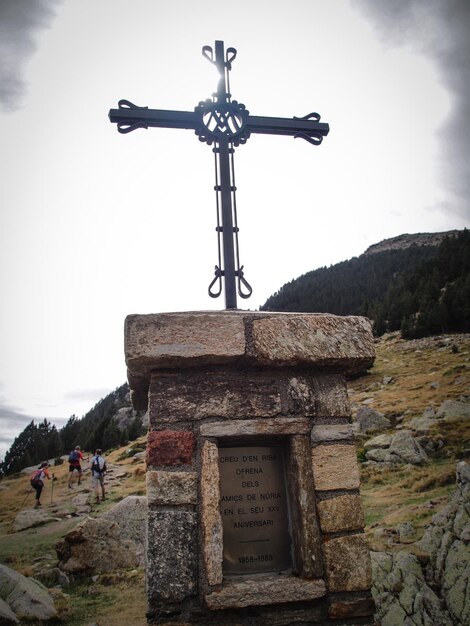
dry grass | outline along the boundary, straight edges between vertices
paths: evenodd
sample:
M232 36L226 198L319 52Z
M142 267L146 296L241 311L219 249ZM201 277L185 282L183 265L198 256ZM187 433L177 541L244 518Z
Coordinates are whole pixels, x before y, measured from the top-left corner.
M420 415L430 406L437 409L444 400L470 395L470 335L458 335L447 338L440 337L408 342L401 340L396 333L379 339L376 344L377 357L374 366L368 375L352 381L349 388L352 405L357 408L368 399L367 405L382 412L394 422L400 415L405 427L412 418ZM398 524L407 521L412 522L417 530L416 539L420 537L433 516L448 500L449 496L455 489L455 463L466 456L470 447L470 420L460 420L455 422L441 422L428 434L431 440L444 440L444 446L430 458L430 462L423 467L409 466L390 469L362 466L362 480L361 491L366 517L366 531L371 547L376 550L403 549L403 544L394 543L397 535L392 532ZM385 377L392 378L391 382L384 384Z

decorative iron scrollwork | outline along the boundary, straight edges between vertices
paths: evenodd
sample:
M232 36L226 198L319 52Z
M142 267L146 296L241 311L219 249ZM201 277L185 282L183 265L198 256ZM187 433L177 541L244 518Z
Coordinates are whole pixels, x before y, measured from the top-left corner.
M224 138L228 139L232 143L236 146L246 143L250 133L246 127L247 120L249 113L244 105L236 101L228 102L215 102L208 99L200 102L195 108L195 112L198 116L200 121L200 126L195 131L201 141L205 142L209 145Z
M137 129L140 128L148 129L148 125L144 122L140 121L136 122L124 121L118 121L117 124L117 129L121 134L125 134ZM118 103L118 109L127 109L148 110L147 106L142 107L136 105L129 101L125 99L121 99Z

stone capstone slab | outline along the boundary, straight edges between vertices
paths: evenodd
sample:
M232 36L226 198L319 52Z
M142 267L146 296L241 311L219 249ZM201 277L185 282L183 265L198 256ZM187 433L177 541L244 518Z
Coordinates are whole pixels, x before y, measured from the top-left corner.
M125 320L125 351L128 376L135 408L143 408L147 401L147 393L152 372L159 370L211 367L223 365L254 368L268 366L272 368L305 366L311 369L325 368L345 374L354 374L371 367L375 355L370 321L366 318L353 316L344 317L327 314L222 311L209 312L168 313L145 315L130 315Z
M149 510L148 517L147 576L148 599L152 603L178 603L195 594L197 590L197 545L196 514L189 511L174 510L168 511L155 511Z
M320 526L323 533L330 533L357 530L362 530L365 525L364 516L360 496L356 494L347 494L316 502L320 522Z
M163 467L190 465L192 461L192 457L195 447L195 437L193 433L189 431L180 431L162 430L160 431L151 431L148 433L147 446L147 461L150 466Z
M148 471L146 475L147 499L149 506L197 504L197 483L198 477L197 473L193 472L167 471L162 470L158 471Z
M319 445L312 448L313 476L316 490L358 489L360 484L360 477L356 454L355 445L337 444L330 445Z
M366 318L350 316L346 317L323 314L293 314L256 316L252 323L252 335L253 345L250 351L257 362L289 366L305 364L325 367L339 365L342 372L357 372L367 368L372 364L375 355L370 321Z
M360 534L331 538L324 542L323 547L328 592L362 591L370 589L372 584L371 563L369 548L365 536Z
M263 606L288 602L312 601L322 597L326 594L326 588L324 580L320 579L306 580L292 577L288 578L278 576L262 579L245 579L239 582L229 582L221 589L206 595L205 599L208 607L212 610L232 608L242 608L252 606Z

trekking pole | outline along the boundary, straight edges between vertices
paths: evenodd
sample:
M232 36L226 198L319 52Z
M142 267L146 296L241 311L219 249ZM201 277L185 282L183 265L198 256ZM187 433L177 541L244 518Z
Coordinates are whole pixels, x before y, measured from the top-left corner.
M31 493L33 492L33 491L32 487L27 493L25 498L20 508L22 509L26 502L26 501Z
M52 474L52 478L51 493L51 506L53 503L53 491L55 478L54 474Z

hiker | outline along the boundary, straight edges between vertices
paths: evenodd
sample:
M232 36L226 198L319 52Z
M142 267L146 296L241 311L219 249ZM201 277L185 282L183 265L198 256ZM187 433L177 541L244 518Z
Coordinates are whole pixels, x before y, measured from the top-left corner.
M69 474L68 489L72 488L73 473L76 469L78 472L78 485L80 485L82 474L81 461L85 459L81 451L80 446L76 446L70 453L68 458L69 464Z
M46 478L50 481L51 477L48 472L49 462L43 462L33 474L30 480L31 486L36 492L35 500L36 498L35 508L42 506L40 501L40 497L43 489L44 481ZM56 478L52 474L52 479Z
M100 489L103 502L105 499L105 494L104 477L107 469L106 466L106 461L102 454L101 449L96 449L95 453L90 462L90 466L92 477L92 487L95 493L95 502L100 503Z

